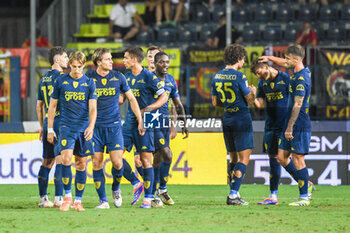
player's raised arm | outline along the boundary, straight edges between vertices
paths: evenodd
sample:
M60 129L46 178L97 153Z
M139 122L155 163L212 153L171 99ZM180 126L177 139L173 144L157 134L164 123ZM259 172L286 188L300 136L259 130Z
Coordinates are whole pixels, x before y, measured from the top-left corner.
M130 106L137 119L138 123L138 127L139 133L142 137L143 136L145 132L143 128L143 121L141 113L139 106L139 105L131 90L130 90L126 92L125 93L126 98L129 100L130 104Z
M53 144L54 142L54 138L56 138L55 131L54 133L53 126L55 115L56 109L57 107L58 99L55 99L51 97L48 111L48 133L47 138L48 142Z
M280 66L288 68L286 67L288 67L286 61L286 59L278 57L272 56L262 56L260 57L259 58L259 62L266 62L270 61Z

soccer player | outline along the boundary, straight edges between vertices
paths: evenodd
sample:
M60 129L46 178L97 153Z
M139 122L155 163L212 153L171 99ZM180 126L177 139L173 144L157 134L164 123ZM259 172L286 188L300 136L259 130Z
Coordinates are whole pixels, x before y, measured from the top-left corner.
M87 156L94 155L94 149L92 140L94 127L97 115L97 100L96 87L93 80L83 74L83 70L86 60L86 56L81 52L77 51L71 53L69 57L69 62L71 69L70 73L62 76L56 80L50 102L48 114L48 141L53 143L55 135L53 127L53 121L58 101L59 102L61 115L60 128L58 143L60 143L60 150L62 157L63 166L62 171L62 180L64 185L65 195L64 201L60 208L61 211L68 211L72 203L71 183L72 179L71 164L73 152L75 156L76 177L75 175L75 194L74 211L85 211L81 202L86 182L86 166Z
M304 49L299 45L294 45L287 48L285 52L285 59L271 56L261 57L261 61L264 62L271 61L281 66L292 68L294 72L290 80L289 89L289 94L288 107L286 119L280 138L279 148L277 158L278 162L289 172L294 179L298 181L299 193L299 199L296 201L289 204L289 206L308 206L310 203L310 197L308 193L308 188L312 187L308 185L309 174L305 162L305 156L309 151L309 146L311 138L311 125L309 115L309 103L311 88L311 79L310 70L303 65L303 60L305 53ZM292 156L292 160L290 159L290 155Z
M171 197L168 195L166 185L169 177L169 173L170 167L172 160L172 153L169 144L170 131L169 126L169 121L168 117L169 113L168 101L159 109L160 115L160 122L164 122L164 125L169 127L163 127L154 130L154 136L155 150L153 163L155 178L153 190L153 194L157 189L161 200L164 204L171 205L175 204ZM176 108L179 113L180 118L186 126L186 121L184 108L181 102L176 82L175 83L174 77L168 74L169 62L169 58L167 54L163 52L159 52L154 56L155 72L156 76L165 83L164 88L167 94L168 98L174 102ZM158 207L163 206L159 199L155 199L151 202L154 207ZM189 133L185 125L182 130L185 135L184 139L187 138Z
M166 103L168 99L164 89L164 81L162 81L149 71L142 67L141 63L144 58L144 53L141 47L130 47L125 51L124 60L125 67L131 71L125 74L125 76L131 89L139 104L142 114L145 112L151 112L159 108ZM144 208L151 208L151 201L153 198L152 191L154 178L154 174L152 164L152 154L154 151L154 135L152 129L147 129L143 136L140 135L136 129L137 125L136 119L129 106L125 122L123 126L124 148L130 152L133 145L136 147L136 152L140 153L143 169L144 177L145 194L143 204L139 207ZM150 113L156 118L157 113ZM155 94L159 97L155 100L154 98Z
M58 77L63 74L63 69L67 68L69 60L65 49L61 47L54 47L49 50L49 61L51 65L51 70L46 73L45 74L40 81L38 91L37 110L37 114L40 125L40 139L43 143L43 160L38 175L38 180L40 199L38 206L43 208L52 207L60 207L63 202L63 196L62 169L62 160L58 151L57 142L53 145L47 141L47 115L50 99L50 95L52 94L53 84ZM54 163L56 159L56 165L54 177L55 189L55 203L50 202L47 196L47 189L50 170ZM56 111L54 122L54 128L57 133L59 132L60 111Z
M230 185L230 192L226 202L229 205L249 205L249 203L243 200L238 193L249 161L250 155L254 146L252 124L252 120L248 104L253 104L255 99L256 89L254 86L248 86L248 81L246 77L243 73L238 71L243 66L245 58L247 55L245 48L241 45L237 44L231 44L226 47L224 53L224 62L226 66L225 68L214 75L212 83L212 105L217 106L223 105L224 109L224 114L222 120L224 138L227 150L230 153L231 161L237 161L234 167L234 171L231 184Z
M272 67L265 63L256 60L252 62L251 71L260 79L258 85L256 98L254 103L257 108L265 108L265 129L263 141L263 151L269 155L270 169L270 196L257 204L262 205L278 205L278 200L277 196L279 183L281 174L281 168L276 158L278 151L278 142L280 134L281 134L287 111L287 107L289 90L289 82L290 78L289 74L280 71Z
M100 199L100 203L95 209L109 209L109 205L106 197L105 186L105 177L103 171L103 152L106 147L113 165L112 172L114 183L112 187L114 205L119 208L122 204L122 199L119 188L121 178L122 178L124 169L122 157L124 146L120 113L119 108L119 94L122 93L128 98L132 109L136 117L138 124L139 133L142 134L143 122L139 106L128 85L124 75L119 72L112 69L113 67L112 55L109 49L99 48L94 51L92 56L92 60L97 69L86 76L88 76L93 79L96 85L97 97L97 118L94 130L93 140L94 144L95 154L92 158L93 166L93 174L95 186ZM142 189L135 193L138 195L137 200L141 196L143 187L139 181L137 187Z

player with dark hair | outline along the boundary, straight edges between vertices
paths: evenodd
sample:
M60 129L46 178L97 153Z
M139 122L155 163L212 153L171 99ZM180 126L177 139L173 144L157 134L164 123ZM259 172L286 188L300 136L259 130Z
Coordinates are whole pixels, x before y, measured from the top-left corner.
M248 86L248 81L246 77L243 73L238 71L243 65L247 54L245 49L242 45L236 44L226 46L224 53L224 62L226 66L225 68L214 75L212 83L212 104L215 106L224 106L224 114L222 120L224 138L227 150L230 154L231 161L237 161L233 169L232 181L230 185L230 192L226 202L229 205L249 205L249 203L243 200L239 195L239 191L249 160L251 152L254 147L252 123L252 120L248 104L253 104L255 99L256 89L254 86Z
M154 111L164 105L168 99L164 89L164 82L162 81L149 71L143 68L141 64L144 58L144 53L141 47L131 47L125 50L124 60L125 67L131 71L125 74L125 76L132 91L137 100L141 110L141 113ZM136 119L129 106L128 112L126 118L123 128L124 146L126 150L130 151L134 144L136 147L136 152L139 152L142 163L144 175L145 194L143 204L139 207L144 208L151 208L151 201L153 198L152 191L154 178L154 174L152 164L152 154L154 151L154 135L152 129L147 129L143 136L140 135L136 129ZM154 95L158 95L158 97L155 101Z
M61 47L54 47L49 50L49 61L52 69L45 73L40 81L38 89L38 94L37 107L36 107L38 119L41 127L40 130L40 139L43 143L43 156L42 165L40 168L38 175L38 180L40 200L38 206L43 208L52 207L60 207L63 202L62 164L62 159L58 150L57 141L52 144L47 141L47 114L54 83L59 76L63 74L63 69L67 69L69 60L65 49ZM47 191L49 175L51 168L56 160L56 165L54 177L55 189L55 201L52 205L47 196ZM59 133L59 125L60 115L59 108L57 108L53 126L56 132Z
M173 199L168 195L166 186L169 176L169 172L172 159L172 152L169 146L170 128L168 116L169 114L169 107L167 101L159 110L161 115L159 116L160 122L165 122L163 123L169 127L162 127L154 130L154 136L155 150L153 163L155 178L153 189L153 194L157 190L162 202L168 205L173 205L174 203ZM169 56L163 52L159 52L154 56L155 72L156 76L165 83L164 88L169 99L170 99L174 102L176 110L178 111L180 120L186 125L185 111L180 99L176 82L175 83L174 77L168 74L169 62ZM163 206L157 198L152 201L152 206L157 207ZM182 133L185 134L184 139L188 137L188 131L185 125L182 129Z
M122 204L121 192L119 188L121 177L122 179L124 167L122 155L123 155L124 144L122 134L122 128L119 107L119 96L122 92L128 99L132 109L137 119L139 132L142 135L143 121L138 104L127 83L124 75L119 72L112 69L113 67L112 55L109 49L99 48L94 51L92 57L92 61L98 68L86 76L93 79L96 85L97 97L98 97L97 106L97 118L94 130L93 140L94 144L95 154L92 158L94 183L100 199L100 203L95 209L108 209L109 205L106 197L105 186L105 179L103 171L103 154L105 146L110 157L113 166L112 168L113 184L112 188L114 203L115 207L120 207ZM137 188L141 188L141 191L135 192L139 197L142 193L143 186L139 182Z
M287 107L289 90L289 82L290 78L289 74L280 71L268 65L267 63L259 62L259 60L252 61L251 70L259 79L256 98L254 103L257 108L265 108L265 129L263 141L263 151L269 155L270 169L270 196L257 204L262 205L278 205L278 189L281 173L281 167L276 158L278 151L278 141L281 134L287 111Z
M311 137L311 125L309 115L309 103L311 88L311 77L310 70L303 65L303 60L305 53L304 49L299 45L294 45L287 48L285 52L285 59L271 56L262 57L259 59L263 62L271 61L281 66L293 69L294 73L290 80L289 89L289 94L288 107L286 119L280 139L279 148L277 158L278 162L285 168L298 183L299 191L300 195L298 200L288 205L290 206L308 206L310 203L310 194L308 194L308 187L312 189L312 186L308 186L309 175L305 161L305 155L308 154ZM293 159L290 159L290 154Z
M60 208L61 211L68 211L72 204L72 195L71 190L72 174L71 167L73 152L75 156L76 177L75 175L75 195L74 210L79 211L85 211L81 203L86 181L86 166L87 156L94 155L94 149L92 140L94 127L97 115L97 100L96 87L93 80L83 74L86 58L82 52L77 51L71 53L69 57L71 72L58 78L55 83L49 107L48 116L48 141L53 143L55 135L53 127L53 121L58 101L59 102L61 114L60 129L58 143L60 143L60 150L62 157L63 166L62 171L62 180L64 185L65 195L64 201Z

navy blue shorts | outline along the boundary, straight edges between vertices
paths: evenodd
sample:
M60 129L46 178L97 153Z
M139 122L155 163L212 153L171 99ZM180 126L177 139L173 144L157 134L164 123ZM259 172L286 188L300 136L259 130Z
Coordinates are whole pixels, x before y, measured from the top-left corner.
M142 136L140 135L137 127L131 127L128 125L124 124L123 127L123 132L124 146L129 153L134 145L135 145L136 149L136 152L140 153L141 152L154 152L154 131L151 129L147 129L144 135Z
M93 143L93 140L86 141L84 137L84 132L71 131L70 127L66 126L64 126L60 128L59 141L60 152L67 149L72 149L74 155L82 157L90 156L95 154Z
M268 154L269 155L277 155L278 151L278 143L282 129L265 129L263 141L263 152Z
M47 131L48 125L47 127L48 122L47 118L44 119L43 130L43 153L42 157L46 159L53 158L56 156L60 155L59 147L55 138L54 140L54 145L48 142L47 139ZM54 130L57 136L58 134L59 136L59 117L56 117L54 121Z
M155 129L154 132L154 139L155 151L157 151L164 148L169 147L170 135L170 128L164 128L160 129Z
M94 128L94 132L93 139L95 152L104 152L104 149L106 145L106 150L108 154L110 151L119 150L123 150L124 146L123 136L122 129L121 125L118 125L114 127L96 127Z
M293 140L289 141L286 139L284 134L285 130L282 130L280 137L278 149L279 148L292 153L301 154L308 154L309 152L309 148L311 137L311 130L309 129L302 129L294 128L293 131Z

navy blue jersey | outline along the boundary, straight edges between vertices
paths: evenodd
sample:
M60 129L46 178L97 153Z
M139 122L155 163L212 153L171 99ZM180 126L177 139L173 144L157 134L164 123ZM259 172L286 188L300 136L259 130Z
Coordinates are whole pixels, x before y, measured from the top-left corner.
M179 96L177 84L172 75L168 74L166 74L165 79L161 79L160 77L160 80L164 81L165 85L164 84L164 89L168 97L168 99L178 98L181 96ZM164 105L159 108L159 110L163 117L167 118L167 117L169 114L169 101L167 101ZM158 95L155 95L154 98L157 99L158 99Z
M139 75L135 76L131 72L127 72L125 75L127 82L131 89L139 105L140 109L142 109L155 102L154 96L163 94L165 92L164 87L165 83L159 79L159 78L149 71L144 68ZM127 114L126 119L127 122L131 123L131 125L137 125L137 121L136 117L133 112L130 105L129 105Z
M49 105L50 101L50 97L52 93L54 83L56 79L60 76L64 74L64 73L58 70L54 69L55 70L50 70L47 72L45 74L41 79L39 84L38 91L38 95L37 99L43 101L44 103L45 112L48 112ZM56 111L56 116L59 115L59 106L57 106Z
M250 93L250 89L248 87L248 82L246 77L243 73L233 69L223 69L214 75L212 82L212 89L211 94L218 97L222 102L224 107L228 112L237 113L239 114L250 113L245 97L247 95Z
M77 130L84 131L87 127L89 123L89 99L97 99L96 88L93 80L89 78L85 75L78 79L74 79L68 74L61 76L55 81L53 92L51 96L52 98L57 99L60 104L61 116L61 120L60 124L64 125Z
M287 124L290 118L293 106L295 101L294 100L295 96L300 96L304 97L302 106L299 113L298 117L294 125L296 128L310 129L311 127L309 115L309 102L311 91L311 74L309 68L305 68L300 71L295 73L294 73L290 80L289 89L290 95L289 93L288 110L286 124Z
M99 126L108 127L116 125L121 125L121 120L119 108L119 96L121 92L124 93L130 90L129 86L127 85L125 76L118 71L111 70L107 75L103 77L99 75L95 70L85 75L94 80L96 86L96 90L98 99L97 104L97 118L95 126Z
M266 101L265 114L266 119L265 124L265 129L278 129L283 128L287 112L287 108L289 89L289 82L290 78L289 74L279 71L278 76L273 80L269 79L265 81L263 80L259 80L257 92L257 98L262 98Z

